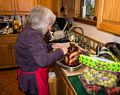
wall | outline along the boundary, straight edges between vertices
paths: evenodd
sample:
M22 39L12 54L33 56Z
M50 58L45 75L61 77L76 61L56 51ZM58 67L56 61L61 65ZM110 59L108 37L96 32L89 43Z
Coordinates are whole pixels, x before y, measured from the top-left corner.
M83 28L84 32L85 35L89 37L94 39L103 43L112 42L110 41L115 41L119 43L120 43L120 37L118 36L116 36L112 34L99 30L94 26L88 25L81 23L77 22L73 22L74 25L81 26Z

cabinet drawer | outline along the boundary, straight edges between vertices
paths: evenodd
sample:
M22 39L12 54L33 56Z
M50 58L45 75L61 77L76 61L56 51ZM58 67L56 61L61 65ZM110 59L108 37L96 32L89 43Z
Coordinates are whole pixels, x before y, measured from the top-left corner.
M0 37L0 43L16 43L16 41L17 37Z
M10 37L7 39L9 43L16 43L16 41L17 37Z

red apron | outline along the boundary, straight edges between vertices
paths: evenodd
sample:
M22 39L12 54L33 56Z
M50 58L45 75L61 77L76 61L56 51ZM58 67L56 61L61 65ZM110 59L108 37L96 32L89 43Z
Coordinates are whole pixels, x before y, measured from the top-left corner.
M17 73L18 73L18 83L20 79L20 75L21 73L24 74L35 74L36 76L37 83L38 91L38 95L48 95L48 69L46 68L39 68L39 69L33 72L26 72L22 71L19 69Z

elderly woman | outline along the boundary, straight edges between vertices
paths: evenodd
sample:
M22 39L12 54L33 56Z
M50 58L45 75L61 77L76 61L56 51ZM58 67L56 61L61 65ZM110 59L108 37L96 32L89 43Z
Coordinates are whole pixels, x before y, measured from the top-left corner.
M44 36L46 33L51 27L54 24L56 17L48 8L42 6L38 6L34 8L33 8L29 14L28 15L25 26L23 30L20 34L17 40L16 45L16 55L17 63L19 67L18 74L18 83L20 90L24 91L26 95L47 95L49 94L48 85L48 66L49 66L55 63L56 61L57 60L62 57L67 53L67 48L57 44L52 47L55 48L54 51L50 51L50 47L44 40Z

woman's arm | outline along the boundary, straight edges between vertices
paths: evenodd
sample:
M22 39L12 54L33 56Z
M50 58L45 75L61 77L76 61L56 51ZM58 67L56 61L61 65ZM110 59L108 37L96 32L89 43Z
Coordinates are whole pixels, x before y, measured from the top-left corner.
M40 33L35 33L37 32L33 33L32 34L29 38L28 41L28 48L31 53L31 54L33 57L35 61L39 66L44 67L45 67L54 63L60 58L64 56L64 54L62 50L60 49L58 49L52 52L48 52L47 49L48 48L43 45L46 43L43 43L43 40L39 34Z

